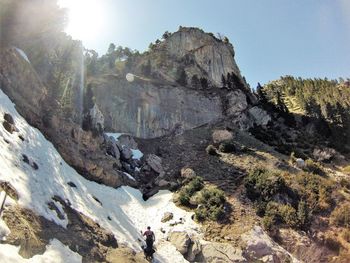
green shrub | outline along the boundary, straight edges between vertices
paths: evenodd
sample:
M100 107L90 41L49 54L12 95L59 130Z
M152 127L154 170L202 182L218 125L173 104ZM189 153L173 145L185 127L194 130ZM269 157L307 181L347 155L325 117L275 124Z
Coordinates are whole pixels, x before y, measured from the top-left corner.
M226 201L226 199L225 195L223 191L215 187L209 187L201 190L199 194L198 201L199 205L195 212L197 221L203 221L209 219L215 221L219 220L220 219L224 216L224 205Z
M226 142L222 142L219 146L219 151L225 153L232 153L236 151L236 148L234 143L228 141Z
M299 225L299 219L298 221L297 211L292 206L288 205L282 205L281 207L280 205L279 212L281 217L284 223L288 225L290 227L294 228Z
M344 227L350 227L350 204L343 204L335 208L331 215L331 223L337 226Z
M285 182L283 178L278 174L261 168L257 168L252 171L245 179L244 184L246 189L247 197L254 201L256 200L263 201L270 201L273 196L278 193L282 193L285 188Z
M306 226L310 223L310 214L309 209L305 201L300 201L298 205L297 215L299 226L300 228L304 228Z
M305 166L303 170L307 172L316 174L322 176L325 174L321 166L316 162L315 163L312 159L309 159L305 160Z
M208 145L206 149L207 154L215 156L219 155L218 154L215 147L212 145Z
M201 177L197 176L193 179L192 179L186 187L188 190L188 191L191 196L196 192L201 190L204 186L203 179Z
M205 221L208 217L207 209L204 208L204 207L200 207L196 209L195 212L195 216L196 220L201 221L199 222Z
M296 176L296 181L298 185L298 192L302 199L307 202L307 206L311 209L311 213L325 210L329 208L331 203L331 196L332 188L327 180L317 175L310 173L303 173Z
M189 200L190 202L190 197L188 193L185 189L181 189L183 190L180 190L179 194L178 199L181 205L189 206L188 205L190 204Z
M264 229L268 231L272 230L272 229L276 222L275 221L275 217L271 216L266 216L266 214L263 218L262 222Z
M186 184L188 185L183 186L179 192L178 199L178 200L182 205L189 206L191 197L197 192L201 190L204 186L203 180L201 177L197 176L191 180Z

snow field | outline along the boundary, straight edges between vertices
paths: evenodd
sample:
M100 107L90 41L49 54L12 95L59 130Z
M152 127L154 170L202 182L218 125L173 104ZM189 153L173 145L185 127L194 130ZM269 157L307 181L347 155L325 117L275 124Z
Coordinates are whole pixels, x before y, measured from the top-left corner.
M0 124L0 181L7 181L16 189L19 195L18 205L30 209L65 228L68 222L66 217L64 220L59 219L56 213L48 208L48 203L52 201L52 197L56 195L70 203L73 208L98 223L103 228L112 232L120 244L124 244L136 250L141 251L139 240L143 239L140 230L144 231L149 224L156 236L157 251L154 262L186 262L180 253L165 239L169 231L176 230L180 231L185 230L190 234L199 234L199 227L191 218L192 214L176 207L172 200L172 193L168 191L161 191L146 202L142 200L142 194L137 190L130 187L121 187L116 189L95 183L87 180L81 176L64 161L51 143L47 141L40 131L30 126L16 111L14 105L0 89L0 122L2 122L1 116L9 112L13 117L19 132L9 133ZM165 212L171 212L175 215L173 222L161 223L161 219ZM63 246L52 240L51 245L43 256L53 253L52 249L61 250ZM22 154L27 155L30 160L38 164L39 169L35 170L22 160ZM181 219L183 223L172 226L168 224ZM10 251L7 245L1 245L1 251ZM60 203L55 202L58 209L65 215ZM70 187L67 182L73 182L77 187ZM19 133L25 138L24 142L18 137ZM0 231L5 231L1 223ZM102 205L97 202L94 197L100 201ZM38 262L43 262L38 257ZM161 229L167 233L162 233Z

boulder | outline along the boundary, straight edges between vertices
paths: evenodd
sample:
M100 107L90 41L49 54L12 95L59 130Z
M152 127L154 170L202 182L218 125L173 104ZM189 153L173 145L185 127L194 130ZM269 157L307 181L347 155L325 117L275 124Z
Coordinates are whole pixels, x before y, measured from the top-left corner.
M118 140L121 145L126 146L131 149L138 149L138 145L137 144L133 138L132 136L126 134L122 134L122 135L118 137Z
M196 240L191 243L187 254L186 259L191 262L195 261L196 257L202 252L202 247L199 241L197 240Z
M260 226L254 226L254 228L249 232L243 235L242 238L246 243L245 251L245 255L249 262L259 260L265 262L294 262L291 256L287 251L272 240L263 230Z
M213 138L214 143L220 143L224 141L228 141L233 139L233 133L227 130L215 130L212 135L212 140Z
M271 116L264 110L256 106L254 107L253 107L248 111L253 120L256 125L261 126L266 126L271 120Z
M163 223L170 221L172 218L173 220L173 213L169 212L165 212L161 220L162 224Z
M305 167L305 161L301 158L297 158L295 161L296 168L297 167L301 169Z
M170 185L169 181L162 179L158 181L157 184L158 186L162 188L165 187L169 186Z
M131 159L132 155L132 153L131 149L126 146L123 146L123 148L121 152L121 157L123 160L127 160Z
M120 153L119 149L116 144L115 142L116 142L114 138L112 137L110 137L106 142L106 149L107 153L117 159L120 159Z
M12 124L6 121L4 121L3 124L3 126L8 132L12 134L12 133L16 131L16 129L15 125Z
M14 120L12 116L13 115L8 114L10 113L5 113L4 116L4 120L13 125L15 125Z
M184 255L188 253L189 247L191 243L191 240L189 236L186 232L182 232L174 231L169 234L169 240L176 248L182 255Z
M146 161L147 163L151 168L153 170L159 174L162 175L164 174L164 171L162 165L162 159L156 155L155 154L151 154L147 156Z
M233 245L227 243L223 243L209 242L211 243L203 244L202 247L202 258L199 262L218 262L222 263L243 262L247 262L243 256L243 253L241 249L233 246Z
M196 177L196 174L194 170L190 168L182 168L180 174L181 172L181 177L185 178L186 179L192 179Z
M337 152L334 149L330 148L322 148L324 149L319 148L315 148L313 152L313 156L316 160L316 161L320 162L329 161L335 157Z

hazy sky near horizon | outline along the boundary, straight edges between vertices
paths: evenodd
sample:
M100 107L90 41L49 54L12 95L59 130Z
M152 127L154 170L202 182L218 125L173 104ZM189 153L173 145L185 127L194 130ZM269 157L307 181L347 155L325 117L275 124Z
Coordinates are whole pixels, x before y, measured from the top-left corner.
M79 0L60 0L61 5L70 9L69 17L71 21L66 30L74 37L82 40L86 48L95 49L101 55L105 53L110 43L128 47L142 51L146 50L149 44L162 36L166 30L173 32L177 30L180 25L198 27L207 32L220 33L228 37L235 48L235 59L242 73L253 88L257 82L265 83L285 75L307 77L350 78L350 0L218 0L214 1L206 0Z

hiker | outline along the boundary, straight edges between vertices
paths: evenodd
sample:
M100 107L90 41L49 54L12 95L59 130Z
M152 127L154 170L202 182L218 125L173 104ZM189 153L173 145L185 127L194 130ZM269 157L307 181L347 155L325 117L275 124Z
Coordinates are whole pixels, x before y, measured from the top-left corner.
M151 227L149 226L148 226L146 231L143 234L143 236L146 236L146 246L145 250L144 250L147 257L151 257L152 258L154 252L155 252L153 248L153 244L155 240L155 236L153 231L151 231Z

